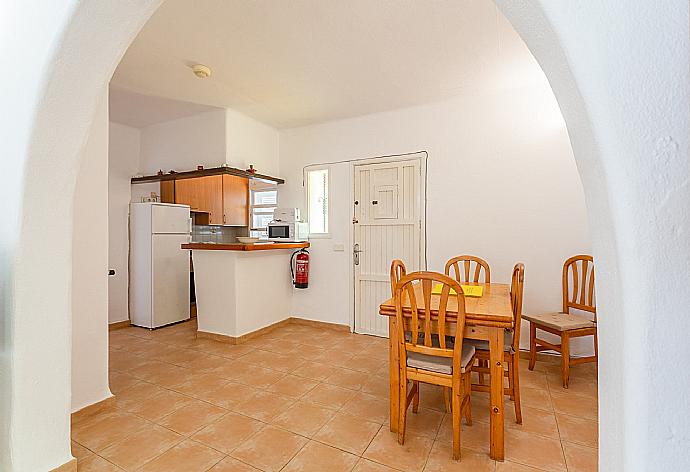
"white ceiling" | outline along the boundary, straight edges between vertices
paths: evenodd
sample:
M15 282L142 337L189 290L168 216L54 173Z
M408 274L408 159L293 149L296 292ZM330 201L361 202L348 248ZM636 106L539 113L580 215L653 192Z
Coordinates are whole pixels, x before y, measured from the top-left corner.
M109 109L110 121L138 128L142 128L153 124L185 117L208 111L220 109L215 107L165 98L145 95L136 93L111 85L109 92Z
M277 128L293 127L431 102L466 93L476 93L492 88L519 87L536 78L534 60L524 44L491 0L201 0L167 0L145 26L125 55L112 80L113 85L141 93L207 105L232 108ZM195 77L188 67L196 62L212 67L213 77L203 80Z

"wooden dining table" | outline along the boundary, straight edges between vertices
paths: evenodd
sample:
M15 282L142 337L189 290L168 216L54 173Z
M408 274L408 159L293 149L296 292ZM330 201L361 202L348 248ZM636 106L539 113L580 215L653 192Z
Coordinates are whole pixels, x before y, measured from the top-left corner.
M484 286L482 297L465 297L465 307L466 315L464 338L489 341L490 359L490 457L495 460L504 461L504 330L514 328L514 318L511 307L510 294L510 284L469 284ZM394 299L390 298L380 305L378 314L388 317L389 327L390 371L390 430L397 433L399 410L398 406L399 392L397 325ZM451 296L448 301L446 318L450 328L450 334L455 334L453 327L457 318L457 300ZM406 331L411 318L411 308L408 298L403 305L403 313ZM415 288L418 310L424 310L421 286L417 285ZM440 295L432 295L431 308L432 319L436 316Z

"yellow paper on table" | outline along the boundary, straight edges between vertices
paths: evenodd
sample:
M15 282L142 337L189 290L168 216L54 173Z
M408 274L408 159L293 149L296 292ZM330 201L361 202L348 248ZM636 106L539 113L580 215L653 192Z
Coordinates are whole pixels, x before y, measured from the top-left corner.
M470 297L482 297L483 293L483 286L465 285L461 285L464 295ZM441 284L436 284L432 290L432 294L441 294L443 285ZM451 296L457 294L452 288L450 291Z

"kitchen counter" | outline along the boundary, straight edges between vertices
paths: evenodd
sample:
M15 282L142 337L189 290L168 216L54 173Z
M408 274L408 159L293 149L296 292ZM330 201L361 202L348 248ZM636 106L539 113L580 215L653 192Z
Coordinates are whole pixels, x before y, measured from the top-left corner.
M295 242L291 243L271 242L261 242L252 244L232 243L228 244L222 243L186 243L181 245L182 249L197 250L209 250L232 251L259 251L285 249L295 249L308 248L311 244L308 242Z
M309 242L295 243L216 244L212 243L185 243L180 246L184 250L191 250L193 260L198 327L198 335L232 343L241 342L249 334L289 318L293 290L290 267L293 252L309 247Z

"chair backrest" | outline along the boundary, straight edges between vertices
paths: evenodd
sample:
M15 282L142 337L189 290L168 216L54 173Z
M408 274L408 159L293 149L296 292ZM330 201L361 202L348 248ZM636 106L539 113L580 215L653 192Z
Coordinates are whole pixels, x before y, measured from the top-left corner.
M454 276L457 281L461 283L467 283L472 282L477 283L481 282L486 283L490 283L490 268L488 263L484 260L478 257L467 255L461 255L448 260L445 266L445 274L449 276ZM484 277L483 281L481 280L482 272ZM450 273L452 269L453 274Z
M524 263L517 263L513 269L511 280L511 306L515 322L515 326L513 336L513 348L515 352L519 352L522 308L524 281Z
M391 292L391 297L395 297L395 288L397 283L402 277L406 275L406 269L404 263L400 260L394 259L391 264L390 274Z
M563 312L568 313L573 308L594 313L596 320L596 307L594 289L594 268L593 257L589 255L576 255L566 260L563 267L562 281L563 287Z
M411 273L404 276L396 283L395 301L398 332L389 335L397 335L399 347L399 356L400 368L406 367L407 351L440 357L453 358L453 374L459 375L465 320L465 301L461 286L457 281L443 274L432 272L421 271ZM448 348L446 344L446 336L451 326L446 319L448 307L457 312L456 330L454 348ZM405 300L409 302L411 341L405 340L404 319ZM431 294L434 286L440 284L441 290L440 295ZM435 347L432 342L432 334L438 334L438 342L439 346ZM420 327L423 333L423 337L419 337Z

